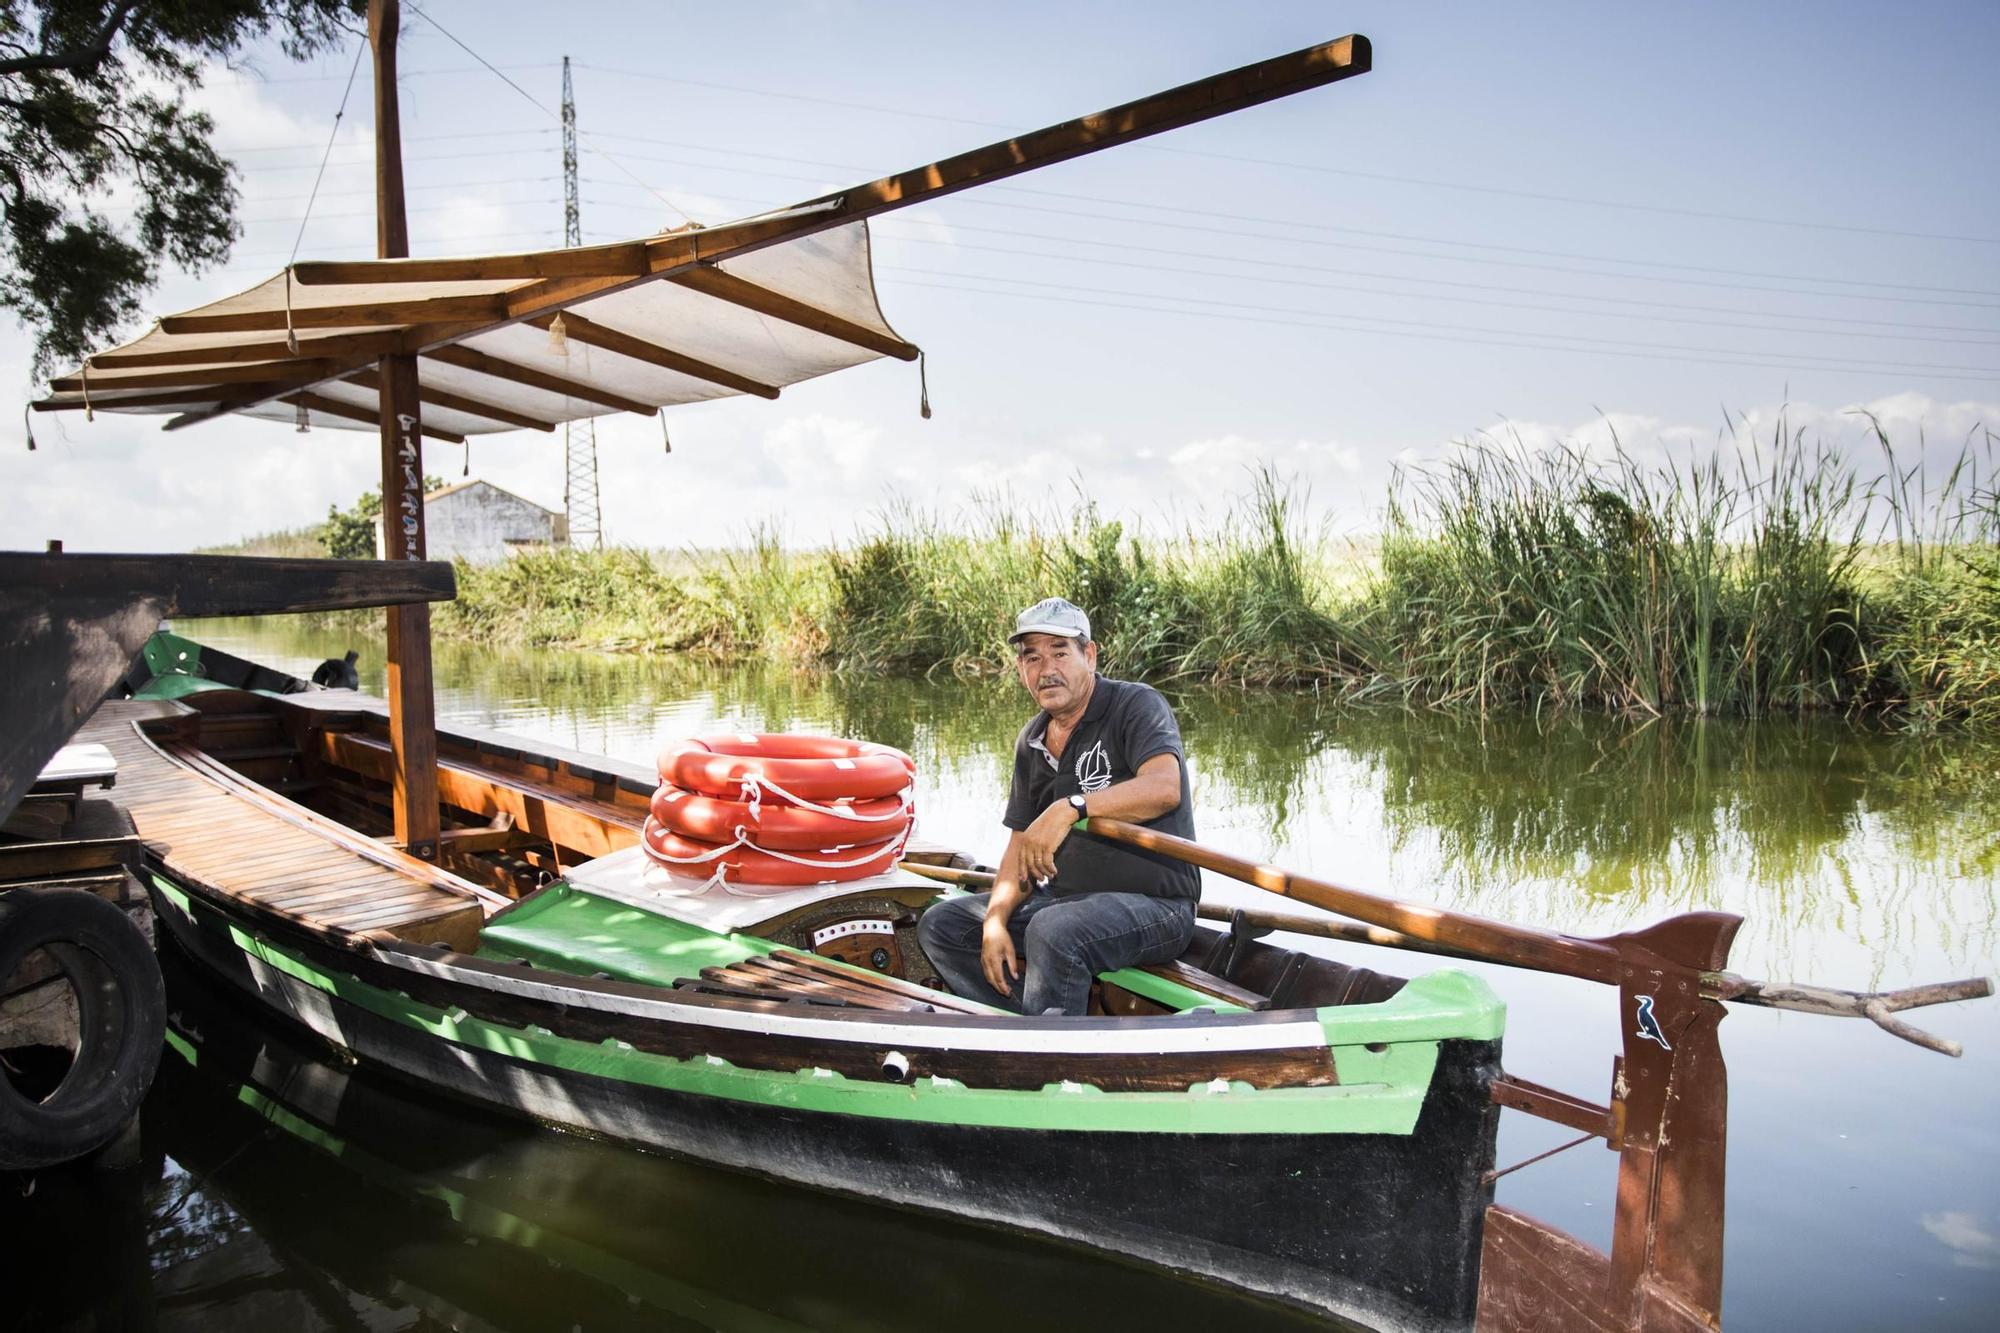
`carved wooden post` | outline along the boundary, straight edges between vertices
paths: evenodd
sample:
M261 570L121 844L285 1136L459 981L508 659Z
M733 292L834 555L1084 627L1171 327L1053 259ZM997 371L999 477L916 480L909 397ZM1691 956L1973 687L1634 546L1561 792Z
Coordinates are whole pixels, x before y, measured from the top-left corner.
M1611 940L1620 950L1619 1006L1624 1049L1612 1105L1619 1127L1620 1162L1609 1281L1608 1305L1634 1329L1719 1328L1722 1286L1726 1152L1727 1082L1717 1033L1725 1006L1701 995L1700 974L1722 970L1741 919L1716 912L1691 913Z
M436 858L440 823L436 787L436 752L429 605L392 606L387 613L387 688L393 758L392 799L395 837L413 854L428 860ZM384 559L426 559L423 475L417 369L413 354L384 355L379 362ZM395 51L399 27L399 0L369 0L367 29L374 56L379 258L406 258L409 251L402 171Z

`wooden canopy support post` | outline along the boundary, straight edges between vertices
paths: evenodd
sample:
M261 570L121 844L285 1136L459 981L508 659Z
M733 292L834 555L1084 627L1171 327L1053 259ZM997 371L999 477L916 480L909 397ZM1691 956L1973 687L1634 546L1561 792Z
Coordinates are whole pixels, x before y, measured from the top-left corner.
M409 853L427 861L436 861L440 826L429 606L425 602L390 608L387 617L387 687L392 758L392 802L395 838ZM379 360L384 559L422 561L426 557L421 418L416 357L408 353L393 353ZM409 248L401 154L396 62L399 0L369 0L367 33L373 50L377 163L378 255L383 259L406 258Z

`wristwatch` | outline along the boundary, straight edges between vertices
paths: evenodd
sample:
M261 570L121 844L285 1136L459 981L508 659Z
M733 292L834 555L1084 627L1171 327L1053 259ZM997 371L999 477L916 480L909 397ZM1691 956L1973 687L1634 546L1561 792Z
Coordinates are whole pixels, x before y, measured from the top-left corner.
M1079 793L1071 795L1067 798L1068 802L1077 813L1079 818L1087 818L1087 799L1084 794Z

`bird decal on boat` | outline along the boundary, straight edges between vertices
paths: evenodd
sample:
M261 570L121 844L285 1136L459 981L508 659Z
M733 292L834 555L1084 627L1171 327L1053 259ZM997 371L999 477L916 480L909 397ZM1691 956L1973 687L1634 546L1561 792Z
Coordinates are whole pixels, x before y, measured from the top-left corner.
M1654 1012L1654 996L1638 996L1637 1001L1637 1036L1657 1042L1663 1050L1672 1050L1671 1046L1665 1037Z

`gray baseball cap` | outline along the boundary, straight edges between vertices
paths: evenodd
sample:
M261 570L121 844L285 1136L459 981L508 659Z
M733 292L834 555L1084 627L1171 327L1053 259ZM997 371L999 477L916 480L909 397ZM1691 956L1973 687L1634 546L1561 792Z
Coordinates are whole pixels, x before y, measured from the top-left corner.
M1017 616L1015 628L1007 642L1017 644L1028 634L1041 633L1090 641L1091 635L1090 620L1082 609L1062 598L1047 598L1024 610Z

